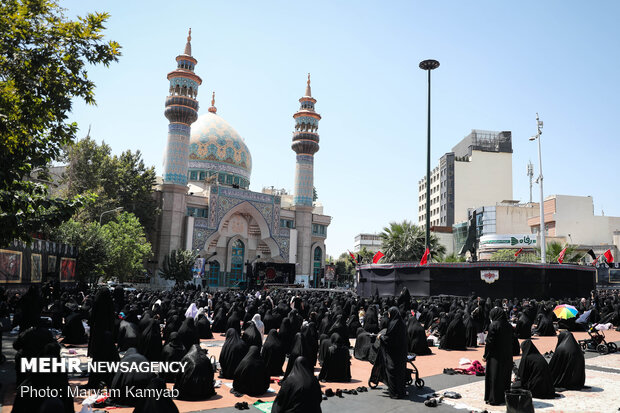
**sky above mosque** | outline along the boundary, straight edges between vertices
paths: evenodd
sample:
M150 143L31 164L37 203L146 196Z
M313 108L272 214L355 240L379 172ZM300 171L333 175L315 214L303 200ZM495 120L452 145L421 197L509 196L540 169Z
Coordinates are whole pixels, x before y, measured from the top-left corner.
M327 253L335 257L353 246L353 237L360 232L380 232L390 221L418 220L418 182L426 172L427 74L417 67L421 59L436 58L442 65L432 73L432 165L473 129L513 131L513 199L529 202L527 163L531 160L538 176L537 144L527 139L536 133L536 112L544 123L542 146L545 194L593 196L595 214L619 216L617 119L620 112L620 83L618 79L620 26L616 24L620 3L613 0L593 2L553 0L508 2L488 1L310 1L187 1L180 3L157 1L93 1L73 0L60 2L69 18L95 11L110 12L106 36L121 43L123 56L108 68L92 68L88 75L96 84L97 107L75 102L71 120L78 122L82 138L91 126L90 137L110 144L114 153L140 149L146 162L162 174L168 122L164 116L164 102L169 85L165 75L176 67L174 58L184 50L188 29L192 28L192 54L198 61L195 72L204 79L198 95L201 115L210 105L211 92L215 90L218 113L240 133L252 153L253 165L250 189L257 191L272 186L294 191L295 154L290 147L298 101L305 91L307 72L312 73L312 91L322 118L319 127L320 149L315 158L315 185L326 214L334 217L328 231ZM485 187L484 175L471 185ZM534 185L534 201L540 199L538 185Z

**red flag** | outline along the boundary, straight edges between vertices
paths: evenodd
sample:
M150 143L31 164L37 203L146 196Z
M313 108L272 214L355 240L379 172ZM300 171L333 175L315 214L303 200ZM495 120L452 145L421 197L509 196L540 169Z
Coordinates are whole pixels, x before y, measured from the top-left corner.
M352 260L356 262L354 263L358 263L357 259L356 258L353 253L352 253L349 251L348 250L349 255L350 255Z
M520 248L514 255L516 258L523 250L523 248Z
M377 262L385 255L380 251L378 251L373 257L373 264L379 263Z
M604 254L604 256L606 259L608 263L613 263L613 256L610 249L608 249Z
M421 257L420 265L425 265L428 263L428 259L430 252L429 248L426 248L426 249L422 258Z
M565 256L566 250L567 248L565 247L560 253L557 261L561 264L562 264Z

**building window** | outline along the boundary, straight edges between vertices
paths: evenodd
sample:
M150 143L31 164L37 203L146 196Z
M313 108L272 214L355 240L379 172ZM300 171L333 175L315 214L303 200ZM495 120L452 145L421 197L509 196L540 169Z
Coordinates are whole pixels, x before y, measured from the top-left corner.
M293 220L285 219L281 219L280 222L280 226L284 228L288 228L293 229L295 228L294 222Z
M217 286L219 283L219 281L220 265L218 261L213 261L210 263L209 270L209 286Z
M318 247L314 249L313 270L314 285L318 287L318 281L320 277L321 273L322 261L322 248Z
M245 248L244 244L241 240L237 240L233 243L232 247L230 279L231 284L242 281L243 277L244 253Z
M187 207L187 216L189 216L201 218L207 218L208 214L208 210L207 208Z
M313 235L322 236L326 236L326 227L325 225L317 224L312 224L312 233Z
M198 179L198 172L196 171L190 171L189 174L189 179L195 181Z
M201 171L199 175L199 179L202 181L204 181L206 177L206 173L203 171Z

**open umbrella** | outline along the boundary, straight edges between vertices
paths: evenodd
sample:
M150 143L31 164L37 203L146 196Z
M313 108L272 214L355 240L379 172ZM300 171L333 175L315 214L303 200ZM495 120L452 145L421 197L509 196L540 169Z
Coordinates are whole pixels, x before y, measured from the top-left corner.
M561 319L567 319L576 317L578 313L578 311L575 307L570 305L563 304L555 307L553 311L556 316Z

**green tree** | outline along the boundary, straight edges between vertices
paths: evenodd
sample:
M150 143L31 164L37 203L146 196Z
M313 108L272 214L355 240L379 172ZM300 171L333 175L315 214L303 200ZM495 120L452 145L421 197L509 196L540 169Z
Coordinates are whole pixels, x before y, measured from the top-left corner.
M110 245L105 275L105 279L116 278L121 282L131 277L143 275L145 271L144 262L151 254L151 245L146 239L143 227L133 213L123 212L117 216L116 220L108 222L103 228L109 241Z
M549 263L556 263L562 250L566 247L565 255L563 261L565 263L576 263L580 261L581 255L574 248L555 241L553 241L546 244L546 261ZM538 256L540 256L540 249L537 248Z
M140 151L135 152L125 151L119 156L111 156L111 149L105 142L99 145L92 138L87 138L74 145L67 151L66 158L68 165L65 177L67 185L67 195L72 196L91 192L98 196L97 201L83 209L80 213L80 219L84 221L92 221L99 220L100 215L105 211L118 207L136 215L148 233L153 229L158 210L156 203L152 196L152 189L155 182L155 171L153 167L147 168L142 160Z
M375 254L374 252L370 250L365 247L362 247L358 253L357 252L356 257L358 257L358 264L368 264L372 263L373 258Z
M422 257L425 251L425 232L419 227L406 220L400 223L395 222L391 222L388 227L385 227L380 235L382 242L382 251L385 255L384 262L412 262L419 261ZM446 250L444 246L440 244L436 236L431 233L430 240L430 249L431 259L438 260L445 254Z
M163 265L160 273L163 278L170 280L175 280L176 284L182 284L192 279L192 272L195 261L198 255L189 250L174 250L164 257Z
M515 258L515 253L520 249L502 249L497 251L492 254L490 260L493 261L503 261L522 262L531 263L540 262L540 255L535 252L522 252Z
M355 275L355 267L350 256L348 252L343 252L334 263L335 267L335 271L339 281L345 281L352 282Z
M77 270L78 279L92 284L96 283L99 278L104 276L110 247L110 243L106 233L96 221L85 225L77 221L70 219L55 229L51 235L51 239L56 241L73 245L78 247Z
M454 253L447 255L442 258L442 262L453 263L464 262L466 261L465 257L462 256Z
M566 263L576 263L580 261L581 256L574 248L562 244L558 242L553 241L546 244L546 263L556 263L563 248L567 247L566 250L563 262ZM514 255L519 249L507 249L494 252L491 256L491 260L496 261L511 261L533 263L539 263L541 254L540 248L536 248L535 251L529 252L522 252L516 258Z
M87 76L86 65L109 64L120 57L120 46L115 41L103 42L104 25L109 15L105 13L93 13L73 21L66 19L58 3L53 0L3 0L0 4L0 231L0 245L6 244L16 237L29 242L31 233L40 230L44 224L57 225L66 220L89 199L81 197L66 200L49 198L44 171L49 163L59 157L62 148L74 140L78 124L67 122L67 114L71 111L73 98L82 98L89 104L94 104L94 84ZM38 182L24 178L37 175Z

